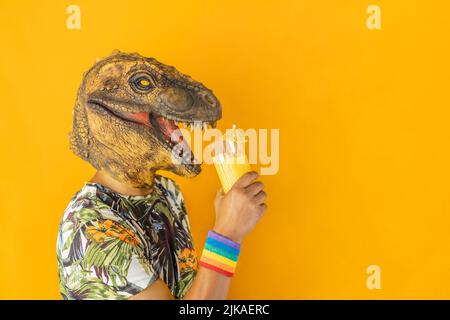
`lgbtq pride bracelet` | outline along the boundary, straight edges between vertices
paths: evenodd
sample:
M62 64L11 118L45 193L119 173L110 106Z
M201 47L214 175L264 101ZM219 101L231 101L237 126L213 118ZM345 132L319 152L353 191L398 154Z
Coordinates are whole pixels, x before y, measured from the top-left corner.
M234 275L238 257L240 250L240 244L233 241L213 231L209 231L208 235L202 255L200 259L199 264L204 267L215 271L229 277Z

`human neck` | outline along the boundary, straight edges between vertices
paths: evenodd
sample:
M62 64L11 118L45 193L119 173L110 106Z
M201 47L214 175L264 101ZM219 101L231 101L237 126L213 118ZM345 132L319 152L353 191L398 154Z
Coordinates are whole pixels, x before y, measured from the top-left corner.
M138 188L132 187L121 182L108 175L105 171L100 170L95 173L95 175L91 178L90 182L98 183L120 194L134 196L145 196L149 194L153 191L153 184L148 188Z

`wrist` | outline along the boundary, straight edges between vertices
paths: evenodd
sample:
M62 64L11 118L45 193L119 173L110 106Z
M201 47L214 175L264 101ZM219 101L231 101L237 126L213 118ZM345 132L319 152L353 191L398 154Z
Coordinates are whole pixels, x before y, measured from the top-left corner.
M241 244L234 241L220 234L213 230L210 230L204 247L202 255L199 261L199 265L203 267L214 271L228 277L232 277L235 273L237 262L241 247Z
M226 228L217 227L215 226L212 230L212 231L225 237L237 243L242 243L244 237L240 236L235 233L231 231Z

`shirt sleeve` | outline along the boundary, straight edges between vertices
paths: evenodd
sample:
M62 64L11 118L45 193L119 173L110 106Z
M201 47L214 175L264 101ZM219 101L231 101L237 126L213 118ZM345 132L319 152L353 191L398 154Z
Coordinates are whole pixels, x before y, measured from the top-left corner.
M125 299L140 292L159 278L145 255L145 248L136 231L129 225L116 217L103 217L98 210L90 208L82 208L66 213L60 226L57 250L61 294L64 299Z

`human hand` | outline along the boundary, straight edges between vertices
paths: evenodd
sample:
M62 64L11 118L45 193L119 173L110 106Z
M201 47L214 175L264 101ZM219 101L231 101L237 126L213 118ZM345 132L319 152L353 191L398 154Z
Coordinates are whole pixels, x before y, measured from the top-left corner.
M216 221L213 230L218 233L229 238L234 241L240 243L247 234L251 232L261 218L263 214L267 209L267 205L264 202L267 196L264 190L264 185L260 181L253 182L259 176L255 171L251 171L240 177L226 195L221 188L218 191L214 203L216 215Z

